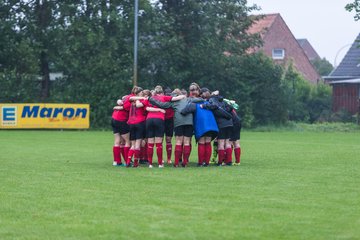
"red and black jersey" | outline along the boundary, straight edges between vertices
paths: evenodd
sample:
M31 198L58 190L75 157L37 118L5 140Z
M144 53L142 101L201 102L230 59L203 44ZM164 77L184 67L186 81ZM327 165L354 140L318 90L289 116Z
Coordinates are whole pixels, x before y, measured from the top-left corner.
M161 112L148 112L147 115L147 119L157 118L158 119L165 120L165 114ZM151 97L159 101L163 102L167 102L171 101L172 97L173 96L158 95L154 95L156 96ZM158 107L151 104L147 100L146 107L149 107L158 108Z
M118 121L125 122L128 120L129 116L129 112L131 104L129 100L130 96L129 94L123 101L123 110L114 110L112 116L112 118Z
M130 125L131 124L137 124L142 122L146 120L146 109L145 111L146 101L148 100L140 100L140 102L145 106L137 108L135 102L132 103L130 107L129 116L128 122L126 122Z
M166 120L171 119L175 118L174 117L174 115L175 111L171 108L167 108L169 109L166 109L165 118Z

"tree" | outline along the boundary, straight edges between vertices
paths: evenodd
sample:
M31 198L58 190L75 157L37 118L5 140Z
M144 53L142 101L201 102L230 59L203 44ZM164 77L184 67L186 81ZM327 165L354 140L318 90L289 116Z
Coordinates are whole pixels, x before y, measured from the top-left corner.
M146 72L150 73L148 78L152 79L156 82L167 83L171 86L186 87L192 82L206 83L209 88L222 88L221 84L224 83L220 78L222 74L227 57L224 53L229 53L235 56L240 56L245 54L247 49L260 43L258 36L250 35L246 34L246 29L251 25L254 20L248 16L248 13L256 7L246 7L246 1L233 0L229 1L201 0L178 1L168 0L159 0L156 8L162 19L158 29L153 36L152 42L156 43L151 55L155 58L147 68Z
M331 112L332 102L332 91L331 87L327 84L321 82L316 85L311 86L311 97L307 105L308 110L309 108L310 122L312 123L320 121L328 121L330 117L332 110Z
M57 36L57 18L59 5L56 1L36 0L23 0L21 1L2 1L1 9L7 10L7 13L3 13L1 17L1 21L5 22L6 34L2 39L8 38L15 40L15 44L9 43L8 45L10 53L9 68L15 68L18 74L35 74L41 77L41 86L39 96L43 102L49 97L50 85L50 79L49 75L51 62L54 62L54 57L58 46L53 44ZM23 48L16 49L18 43ZM20 62L20 68L15 66ZM14 52L20 54L14 56ZM24 58L20 57L25 54Z
M360 0L354 0L354 2L350 3L345 6L345 9L350 12L354 11L355 13L354 17L355 21L359 21L360 19Z
M133 5L132 1L127 1L115 0L103 5L104 1L95 0L82 1L67 7L63 11L65 21L62 25L61 29L62 33L60 38L56 41L67 43L62 45L57 58L56 65L57 69L63 72L66 77L60 80L55 82L51 92L52 96L51 100L58 102L66 102L89 103L91 106L91 122L93 127L102 127L107 126L110 120L112 108L118 98L128 93L131 89L132 63L132 37L133 27L128 19L132 19Z
M333 67L331 63L325 58L321 59L317 58L317 59L311 61L314 66L321 77L322 76L326 76L330 74L333 69Z
M307 108L307 105L311 97L311 88L310 83L301 76L296 70L292 63L288 67L283 79L283 85L285 93L287 99L286 103L288 111L288 116L289 120L294 121L299 121L308 122L310 118L310 114Z
M33 40L27 36L24 29L28 26L27 25L25 18L22 14L25 10L26 7L20 3L13 1L2 1L0 4L0 73L1 99L2 102L19 102L26 101L30 102L35 101L40 98L40 87L38 78L39 72L38 52L34 47Z
M252 111L255 119L255 124L261 125L266 124L278 124L285 123L287 120L286 100L283 87L281 83L281 79L283 74L283 70L281 66L276 64L268 57L261 52L256 54L251 55L246 58L241 66L243 70L243 73L241 77L248 87L252 86L250 94L251 101L253 105Z

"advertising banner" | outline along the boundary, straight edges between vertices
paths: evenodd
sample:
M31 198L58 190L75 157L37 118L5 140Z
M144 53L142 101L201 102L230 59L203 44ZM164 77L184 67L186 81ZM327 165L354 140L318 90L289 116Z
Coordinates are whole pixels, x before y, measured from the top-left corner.
M12 104L4 104L0 103L0 129L72 129L85 129L89 128L89 122L90 108L89 104L54 104L50 103Z

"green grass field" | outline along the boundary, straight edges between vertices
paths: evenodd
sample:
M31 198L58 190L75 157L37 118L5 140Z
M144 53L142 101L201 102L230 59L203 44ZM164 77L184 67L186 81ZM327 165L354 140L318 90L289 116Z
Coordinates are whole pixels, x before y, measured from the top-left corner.
M0 131L0 239L360 239L360 132L345 133L335 132L242 132L242 166L199 168L195 167L154 169L143 167L130 169L112 166L112 149L113 137L111 132L87 131ZM192 154L191 161L196 162L196 147Z

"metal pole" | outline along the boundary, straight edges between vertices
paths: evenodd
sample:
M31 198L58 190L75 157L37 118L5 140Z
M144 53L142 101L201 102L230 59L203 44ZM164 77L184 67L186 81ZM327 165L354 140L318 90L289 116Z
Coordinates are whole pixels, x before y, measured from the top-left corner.
M337 66L337 58L340 52L345 48L352 45L352 43L348 44L347 44L341 47L337 52L335 56L334 63L334 68L338 67Z
M134 18L134 67L133 65L134 70L133 81L133 85L136 86L137 84L137 72L138 58L137 53L138 55L138 0L135 0Z

